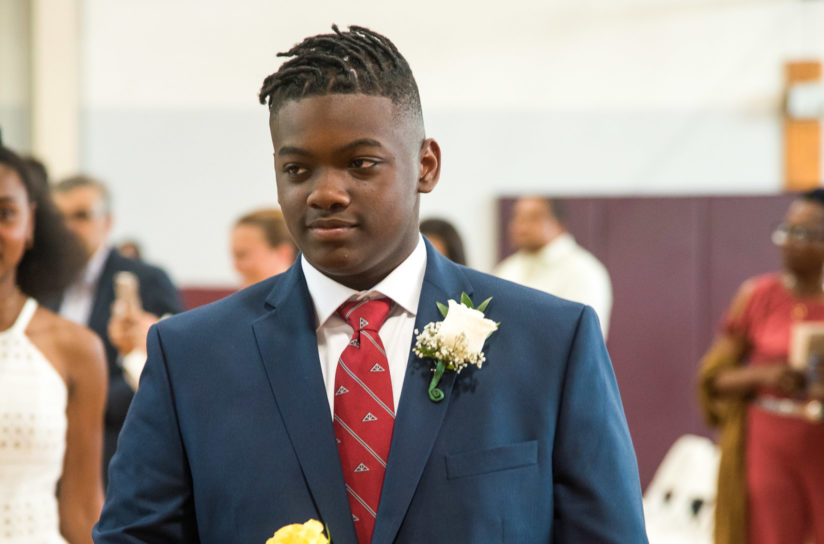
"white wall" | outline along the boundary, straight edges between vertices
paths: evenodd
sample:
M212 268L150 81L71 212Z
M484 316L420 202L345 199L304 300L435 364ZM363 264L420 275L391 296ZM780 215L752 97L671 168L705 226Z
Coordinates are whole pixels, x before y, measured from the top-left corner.
M811 1L589 0L511 0L507 3L429 0L401 4L363 1L277 2L262 0L83 0L81 165L110 182L116 195L116 236L137 235L147 246L150 258L165 265L181 284L231 284L234 280L228 256L228 228L239 213L275 201L266 109L255 101L260 82L280 64L274 56L305 36L328 31L330 23L366 25L390 37L411 63L421 91L428 133L440 141L445 161L440 186L423 200L422 215L442 215L454 221L464 235L472 265L488 270L494 262L495 198L503 194L534 192L574 195L621 194L768 193L781 190L780 103L783 61L792 58L824 58L824 3Z
M30 120L30 73L29 66L31 57L29 45L30 35L28 23L29 19L28 0L0 0L0 126L5 144L28 151L31 133Z

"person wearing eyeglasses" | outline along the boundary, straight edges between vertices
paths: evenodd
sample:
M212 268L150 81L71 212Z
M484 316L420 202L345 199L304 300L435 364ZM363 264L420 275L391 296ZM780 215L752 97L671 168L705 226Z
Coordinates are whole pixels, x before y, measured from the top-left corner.
M77 279L59 296L48 302L48 306L65 318L89 327L101 337L105 346L109 372L109 385L106 409L103 463L103 475L105 483L108 463L115 451L117 439L133 395L133 390L126 380L120 363L121 357L107 330L115 298L114 277L120 271L132 272L138 279L140 297L145 311L158 316L182 310L178 292L167 274L159 268L122 256L108 244L113 221L110 194L104 183L88 176L78 175L58 182L52 189L55 202L70 229L81 242L86 256L86 264Z
M816 189L802 194L791 203L784 220L773 232L772 241L782 251L782 271L749 279L740 287L727 312L720 333L703 358L699 377L701 406L708 421L720 429L721 460L716 507L715 544L803 544L809 542L824 543L824 413L819 379L794 368L788 363L793 327L799 322L824 321L824 189Z

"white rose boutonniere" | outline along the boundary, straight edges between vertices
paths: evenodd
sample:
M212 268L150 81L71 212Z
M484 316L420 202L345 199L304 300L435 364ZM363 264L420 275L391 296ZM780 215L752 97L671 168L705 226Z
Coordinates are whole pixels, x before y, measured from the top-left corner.
M458 373L471 363L480 369L486 358L482 350L485 340L498 328L499 324L485 317L484 312L492 298L488 298L475 308L473 302L466 293L462 293L460 303L454 300L449 300L447 305L437 303L439 310L444 317L444 321L428 323L420 333L416 330L416 344L412 351L421 358L429 358L435 361L434 373L429 388L429 397L435 403L443 399L444 394L437 386L444 372L450 370Z

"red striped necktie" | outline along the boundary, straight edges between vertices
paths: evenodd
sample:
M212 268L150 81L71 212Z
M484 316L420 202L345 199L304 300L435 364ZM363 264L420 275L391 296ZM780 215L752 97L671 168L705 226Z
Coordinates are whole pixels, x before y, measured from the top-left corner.
M388 298L345 302L337 312L353 329L353 335L340 357L335 375L334 428L351 510L359 544L371 544L391 441L395 415L392 387L386 352L378 333L390 310L391 302Z

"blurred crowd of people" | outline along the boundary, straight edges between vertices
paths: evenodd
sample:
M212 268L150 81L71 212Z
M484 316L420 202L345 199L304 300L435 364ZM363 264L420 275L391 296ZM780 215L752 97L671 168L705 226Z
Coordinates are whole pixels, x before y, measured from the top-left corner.
M179 292L166 272L146 262L136 240L111 245L112 200L105 183L87 176L75 176L51 185L44 165L0 145L0 354L0 538L23 535L35 542L40 532L58 529L69 542L87 542L102 503L107 468L143 367L147 330L160 319L183 310ZM709 423L719 426L722 453L715 532L717 543L801 543L814 532L818 542L824 542L823 468L817 457L824 446L820 379L788 364L792 330L798 322L824 321L824 190L815 190L796 199L772 238L784 257L783 271L747 281L735 296L718 337L700 366L700 398ZM613 298L608 270L566 230L563 203L546 198L525 197L515 200L507 233L516 251L493 270L500 277L594 307L606 337ZM245 213L231 229L231 253L241 289L289 269L299 255L280 211L272 207ZM460 265L468 260L458 229L444 218L424 219L419 228L435 249Z
M128 239L115 248L112 241L112 196L103 181L81 174L51 184L45 167L34 158L24 158L5 147L0 147L0 240L3 244L0 319L0 346L5 360L0 362L0 418L14 420L14 426L0 425L0 540L24 535L32 541L58 528L70 542L87 542L101 505L109 465L146 357L145 345L149 327L164 317L183 310L180 294L166 271L145 261L138 241ZM518 252L502 263L497 273L509 279L596 306L606 332L611 300L609 279L603 266L590 254L578 246L564 228L558 205L548 199L527 198L517 201L509 230ZM273 207L244 213L231 228L231 253L241 289L289 269L298 255L281 212ZM459 264L468 263L461 235L448 220L433 218L421 222L421 231L437 250ZM31 480L24 485L10 485L19 480Z
M4 358L26 363L37 358L37 365L0 363L0 418L15 418L15 427L0 426L0 538L23 535L34 540L58 528L70 542L87 542L101 505L108 466L145 361L145 344L149 328L161 318L184 310L178 290L165 270L146 262L137 240L125 240L115 248L112 239L112 197L105 183L82 174L50 184L45 166L34 158L21 157L9 148L0 147L0 240L3 244L0 320L0 344ZM590 254L578 246L564 228L558 205L548 199L526 198L516 202L510 231L518 252L502 263L497 273L509 279L596 306L606 332L611 300L609 279L603 266ZM231 252L239 288L244 288L289 269L298 254L280 210L266 207L242 215L231 228ZM463 242L455 226L445 219L431 218L421 222L421 232L437 250L461 265L468 263ZM39 485L11 486L11 482L25 478ZM33 391L44 392L50 401L34 400Z

